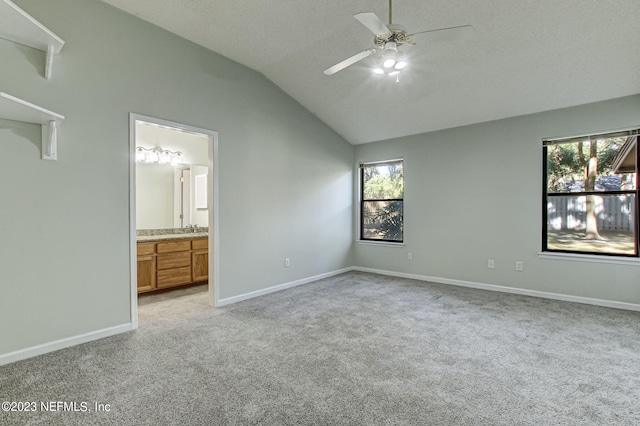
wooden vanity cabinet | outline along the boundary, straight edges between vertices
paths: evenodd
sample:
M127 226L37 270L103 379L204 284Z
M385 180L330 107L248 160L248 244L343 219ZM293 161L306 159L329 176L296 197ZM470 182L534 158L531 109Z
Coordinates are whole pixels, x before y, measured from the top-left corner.
M208 280L208 239L204 238L192 240L192 254L191 252L192 260L192 277L195 282L206 280Z
M156 287L156 268L155 243L147 242L137 244L137 285L138 293L140 293L154 290Z
M138 265L138 293L142 293L169 288L192 284L208 280L208 238L198 238L147 242L141 242L137 243L138 251L137 255Z

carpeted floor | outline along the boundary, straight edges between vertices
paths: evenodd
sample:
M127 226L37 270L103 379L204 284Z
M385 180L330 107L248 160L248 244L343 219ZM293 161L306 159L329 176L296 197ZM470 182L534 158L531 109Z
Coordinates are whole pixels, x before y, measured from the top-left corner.
M64 412L0 413L0 424L71 424L162 425L167 424L298 425L640 425L640 313L435 284L355 272L349 273L218 309L203 309L141 322L140 330L0 367L0 399L6 401L42 401L87 402L88 412ZM94 412L94 402L111 405L108 412Z
M138 299L138 313L139 327L144 328L146 324L161 321L171 321L176 320L183 316L191 315L201 311L211 309L208 294L208 285L205 284L167 292L140 296Z

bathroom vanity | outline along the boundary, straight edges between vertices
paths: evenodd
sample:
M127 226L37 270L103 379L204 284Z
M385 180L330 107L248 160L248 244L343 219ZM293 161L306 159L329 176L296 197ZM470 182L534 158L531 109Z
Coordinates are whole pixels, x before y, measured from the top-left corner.
M208 282L208 237L206 233L177 234L137 236L137 270L138 280L137 284L138 294L197 284L203 284Z

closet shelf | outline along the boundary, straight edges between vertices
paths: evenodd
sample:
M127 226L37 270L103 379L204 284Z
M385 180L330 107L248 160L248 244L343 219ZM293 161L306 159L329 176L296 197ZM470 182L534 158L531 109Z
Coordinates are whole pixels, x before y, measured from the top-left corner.
M52 70L53 55L59 53L65 42L59 37L23 10L9 0L0 0L0 38L2 38L46 52L45 78L50 79Z
M57 160L57 127L64 120L64 116L5 93L0 92L0 118L16 121L39 124L42 126L42 160Z

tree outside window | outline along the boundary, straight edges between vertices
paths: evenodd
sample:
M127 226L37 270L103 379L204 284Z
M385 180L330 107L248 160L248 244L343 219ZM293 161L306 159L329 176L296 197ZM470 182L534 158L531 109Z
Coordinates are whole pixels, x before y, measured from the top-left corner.
M360 164L361 205L360 220L361 229L360 236L361 240L367 240L397 242L403 242L403 199L404 195L403 160L393 160L384 162Z
M543 250L567 252L632 256L638 256L637 175L637 131L607 134L590 137L548 141L544 141L545 173L544 196L546 205L543 227Z

